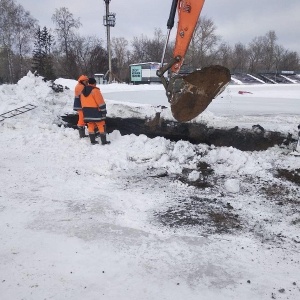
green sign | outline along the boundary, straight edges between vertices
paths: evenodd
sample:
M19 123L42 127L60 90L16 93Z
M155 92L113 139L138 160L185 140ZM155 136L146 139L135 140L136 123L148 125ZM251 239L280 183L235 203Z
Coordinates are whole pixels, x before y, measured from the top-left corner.
M140 66L131 66L131 81L142 81L142 67Z

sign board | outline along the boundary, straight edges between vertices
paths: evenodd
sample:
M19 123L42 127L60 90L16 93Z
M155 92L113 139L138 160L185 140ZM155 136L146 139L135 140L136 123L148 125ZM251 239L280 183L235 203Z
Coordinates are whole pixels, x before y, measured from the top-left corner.
M140 66L131 66L131 81L142 81L142 67Z

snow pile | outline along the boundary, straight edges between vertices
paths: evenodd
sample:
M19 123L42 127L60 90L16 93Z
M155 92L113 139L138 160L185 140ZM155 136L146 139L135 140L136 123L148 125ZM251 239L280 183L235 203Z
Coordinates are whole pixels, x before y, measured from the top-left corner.
M91 145L88 138L79 139L77 130L60 126L60 116L72 112L74 81L61 79L56 82L70 87L59 94L52 90L49 83L30 73L16 84L0 86L0 113L31 103L38 106L33 110L0 123L0 225L1 229L0 270L0 294L3 299L68 299L151 300L155 299L178 300L185 298L190 300L207 299L234 300L271 299L299 299L299 283L300 240L299 233L299 181L300 159L288 154L288 150L276 147L260 152L243 152L231 147L217 147L200 144L196 145L183 141L173 142L160 137L151 139L143 135L122 135L117 130L108 135L111 145ZM159 95L164 95L161 86L144 86L110 85L101 87L108 104L110 116L150 116L161 110L168 115L168 109L157 105ZM284 118L288 124L282 131L297 124L297 114L283 116L274 113L266 121L272 128L279 127ZM201 119L210 124L229 125L234 119L207 110ZM235 120L241 124L266 119L265 115L253 117L241 113ZM250 98L256 102L254 87L253 94L240 99L247 99L245 105L252 110ZM220 98L215 102L242 97L230 86L232 98ZM133 102L141 92L147 103ZM290 93L284 87L282 94ZM123 98L123 103L113 97ZM155 99L156 105L148 99Z

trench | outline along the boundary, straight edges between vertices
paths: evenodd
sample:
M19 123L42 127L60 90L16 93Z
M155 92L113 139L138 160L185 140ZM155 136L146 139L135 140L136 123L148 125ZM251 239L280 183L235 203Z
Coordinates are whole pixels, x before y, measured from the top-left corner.
M286 135L280 132L266 130L258 124L254 125L249 129L236 127L228 128L216 128L208 126L204 124L196 123L181 123L162 119L158 112L154 119L122 118L113 118L107 117L106 124L108 133L118 130L121 135L125 135L132 134L139 135L143 134L150 138L153 138L158 136L163 137L172 141L176 141L183 140L195 144L203 143L208 145L233 147L243 151L262 151L267 149L276 145L288 145L297 141L290 134ZM69 127L76 128L78 118L77 114L69 114L61 116L63 123L61 125Z

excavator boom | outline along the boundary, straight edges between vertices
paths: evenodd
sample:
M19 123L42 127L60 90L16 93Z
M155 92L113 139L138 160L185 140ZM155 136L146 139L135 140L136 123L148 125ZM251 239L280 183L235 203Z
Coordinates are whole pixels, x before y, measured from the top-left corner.
M171 110L174 118L180 122L184 122L189 121L196 117L203 112L215 97L223 91L231 79L230 72L227 68L218 65L212 66L197 70L186 76L181 76L179 73L191 40L205 0L173 0L167 26L169 30L165 47L163 53L161 69L156 73L160 78L166 90L166 94L171 105ZM173 59L164 67L164 57L169 38L170 32L174 24L174 19L177 10L178 16L178 21L176 39L173 54ZM171 70L171 76L168 81L163 75L169 70Z
M180 62L174 64L171 70L176 73L180 70L184 58L189 46L191 40L205 0L179 0L177 4L178 20L177 31L175 45L173 53L174 57L180 56L182 58Z

